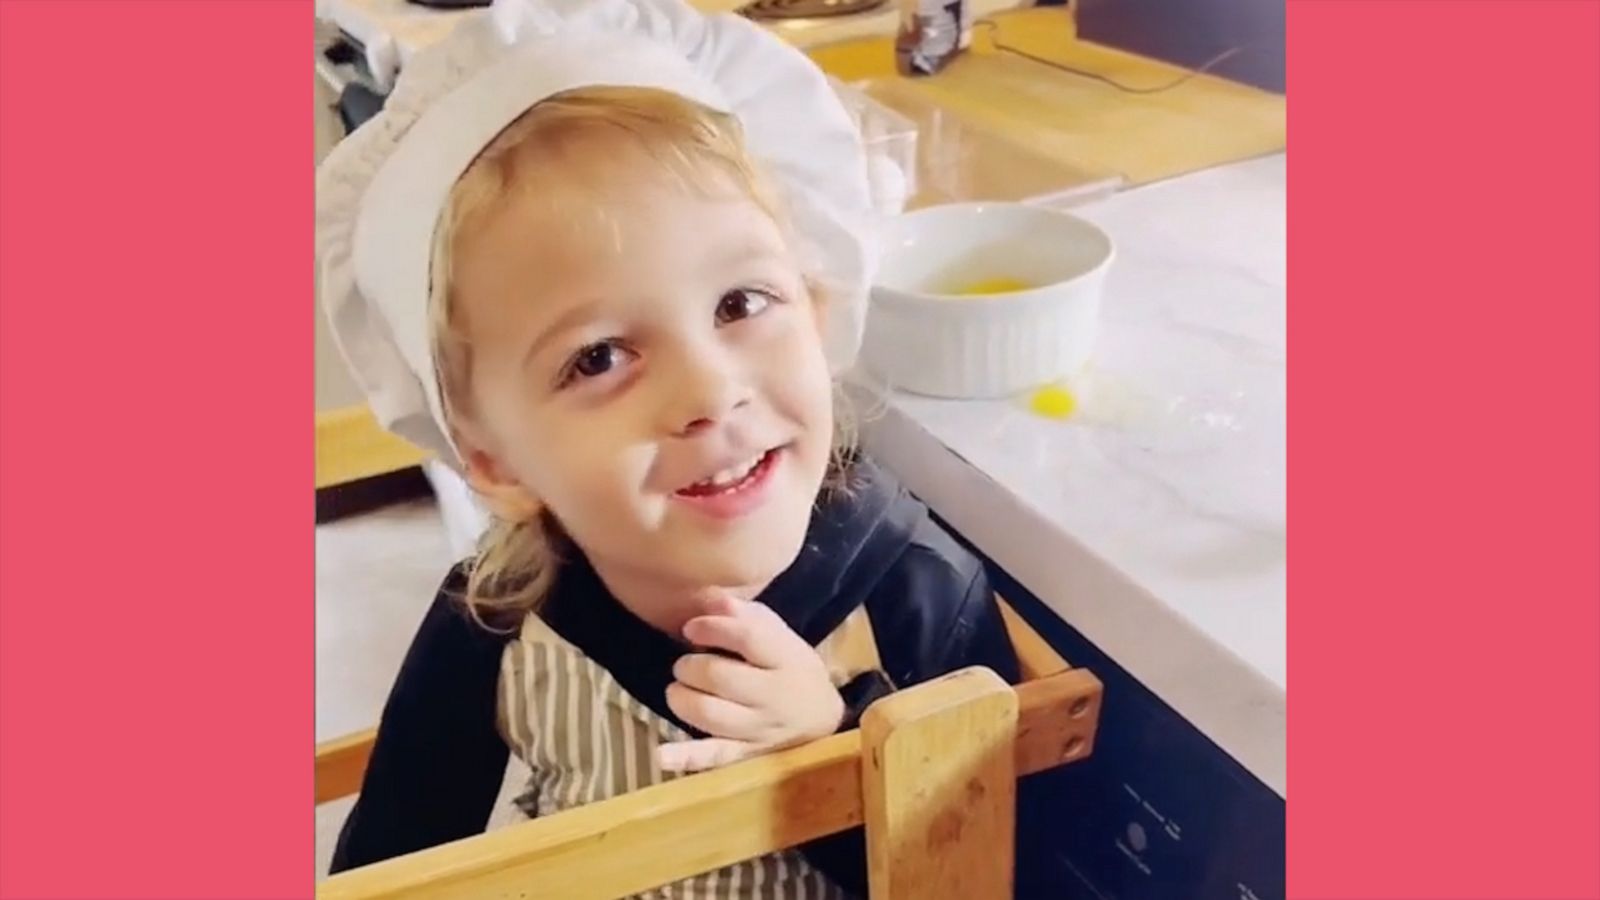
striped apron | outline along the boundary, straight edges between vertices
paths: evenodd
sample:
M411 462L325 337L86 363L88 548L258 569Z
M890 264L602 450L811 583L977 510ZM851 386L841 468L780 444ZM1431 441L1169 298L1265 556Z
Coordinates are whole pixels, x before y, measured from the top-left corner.
M510 747L534 773L516 805L529 817L546 816L678 777L659 768L654 751L660 743L692 739L690 735L624 691L612 675L556 633L536 615L526 617L518 639L509 643L503 655L499 685L499 725ZM636 895L637 900L847 900L847 896L793 849L750 860ZM878 665L875 642L864 609L859 609L819 647L836 685Z

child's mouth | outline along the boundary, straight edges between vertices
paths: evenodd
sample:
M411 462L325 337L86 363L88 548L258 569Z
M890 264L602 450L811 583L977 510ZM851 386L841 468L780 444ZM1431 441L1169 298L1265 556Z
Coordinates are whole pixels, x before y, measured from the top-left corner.
M691 502L703 511L722 517L733 517L747 512L760 502L764 487L780 459L783 448L773 448L675 492L677 498Z

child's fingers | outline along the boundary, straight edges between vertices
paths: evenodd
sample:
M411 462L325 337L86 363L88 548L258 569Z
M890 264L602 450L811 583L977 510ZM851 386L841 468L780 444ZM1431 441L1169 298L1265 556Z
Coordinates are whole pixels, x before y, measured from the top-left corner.
M721 767L756 755L760 751L755 744L721 738L708 738L660 745L657 750L658 763L665 772L696 772Z
M700 616L688 622L683 629L684 638L696 647L720 649L733 654L752 665L762 668L776 668L782 659L751 623L741 616Z
M746 706L755 707L772 701L774 675L767 670L755 667L741 660L711 654L698 653L681 656L672 668L675 680L704 693L714 695Z
M736 615L740 607L753 601L741 600L732 593L724 591L714 596L705 603L701 611L701 615L722 615L729 616Z
M733 615L706 615L690 620L684 627L683 634L688 641L698 646L727 650L755 666L771 669L780 667L797 652L810 649L774 611L759 602L750 602L741 605Z
M717 696L700 691L675 681L667 687L666 698L669 708L686 723L712 736L740 740L759 740L766 729L765 718L751 708Z

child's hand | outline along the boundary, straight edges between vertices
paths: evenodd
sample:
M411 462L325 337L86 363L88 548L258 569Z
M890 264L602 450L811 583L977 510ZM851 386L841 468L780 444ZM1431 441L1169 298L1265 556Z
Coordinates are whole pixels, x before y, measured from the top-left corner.
M763 603L723 598L713 601L707 612L684 625L684 638L698 647L723 649L737 655L738 659L707 653L692 653L680 658L674 668L675 681L667 689L667 704L679 718L713 737L661 745L658 749L659 764L666 771L697 771L720 766L832 734L842 722L846 707L819 654Z

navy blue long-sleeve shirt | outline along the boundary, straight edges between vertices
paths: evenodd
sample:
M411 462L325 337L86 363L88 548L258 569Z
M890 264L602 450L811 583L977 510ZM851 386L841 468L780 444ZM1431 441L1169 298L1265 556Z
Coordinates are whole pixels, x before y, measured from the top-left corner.
M849 728L866 706L893 686L906 687L966 666L985 665L1013 684L1019 679L1018 663L980 560L959 544L886 472L864 459L856 464L851 491L830 493L817 505L801 554L758 599L773 608L795 632L816 645L860 605L870 614L885 679L859 679L844 688ZM360 795L341 833L332 866L338 872L476 834L484 830L504 779L509 750L497 730L496 697L501 655L509 636L484 629L467 616L461 602L465 571L459 566L446 580L414 639L386 704ZM682 645L638 620L614 599L579 554L565 565L540 612L550 626L615 677L620 686L660 715L696 734L666 706L665 692ZM811 862L847 890L865 894L865 863L862 832L858 829L801 848Z

